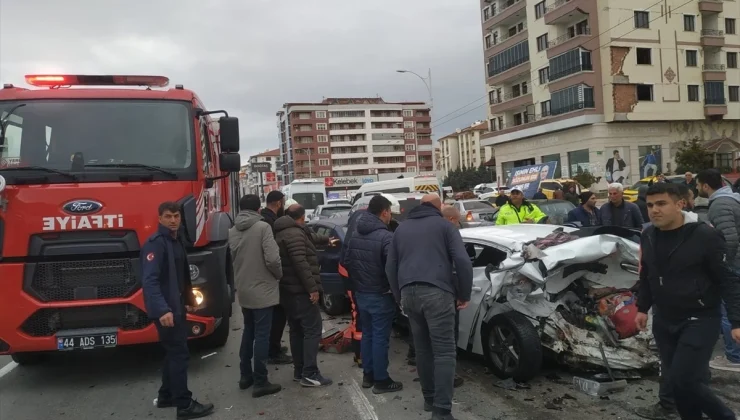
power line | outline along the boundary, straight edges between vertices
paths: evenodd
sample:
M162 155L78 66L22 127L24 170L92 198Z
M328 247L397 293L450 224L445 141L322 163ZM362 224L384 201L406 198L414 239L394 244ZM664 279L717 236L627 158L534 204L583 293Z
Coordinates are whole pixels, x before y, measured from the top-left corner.
M631 20L627 19L614 25L603 32L599 33L580 43L573 49L580 47L594 39L612 31L615 28ZM454 120L475 110L490 105L486 102L461 114L443 121L439 121L431 127L434 128ZM624 34L610 40L604 44L599 46L597 51L624 37L638 29L645 29L643 28L634 28ZM486 94L471 103L459 108L440 118L440 120L463 109L470 105L479 101L485 98L487 98L488 94ZM694 0L688 0L687 2L683 3L672 10L672 12L692 2ZM536 77L528 81L535 85L539 85L538 82L539 77ZM649 9L663 3L663 0L662 0L648 7ZM659 19L665 15L662 14L656 18L649 21L648 23L651 23ZM537 69L530 72L533 75L541 69ZM673 49L671 48L655 48L658 49Z

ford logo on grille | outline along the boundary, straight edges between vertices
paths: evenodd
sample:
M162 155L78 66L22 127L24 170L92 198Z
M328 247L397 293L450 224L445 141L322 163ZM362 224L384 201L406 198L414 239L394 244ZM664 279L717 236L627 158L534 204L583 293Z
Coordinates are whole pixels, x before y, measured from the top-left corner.
M66 213L78 215L81 214L88 214L93 213L99 211L103 207L101 203L95 201L89 200L76 200L66 203L63 207L63 209Z

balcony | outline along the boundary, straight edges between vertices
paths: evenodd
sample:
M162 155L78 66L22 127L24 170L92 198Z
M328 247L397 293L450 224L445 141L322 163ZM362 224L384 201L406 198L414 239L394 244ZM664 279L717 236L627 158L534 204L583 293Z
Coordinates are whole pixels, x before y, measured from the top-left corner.
M699 0L698 4L700 13L703 14L715 14L723 12L723 4L722 0Z
M591 36L591 28L581 28L578 33L572 32L574 33L568 32L548 42L548 47L546 52L548 59L549 59L564 53L580 46Z
M499 32L504 34L500 38L496 39L494 43L489 47L485 50L486 57L489 57L502 51L520 42L524 41L528 39L528 32L526 23L521 30L515 34L511 35L507 33Z
M587 17L588 15L587 9L595 7L595 2L592 0L557 0L546 7L544 18L544 23L550 25L554 24L563 25L570 23L574 23ZM594 5L588 5L589 1L593 1Z
M528 57L518 59L513 61L503 68L499 69L497 73L493 75L489 75L488 84L493 86L502 84L507 81L517 78L522 74L529 74L531 70L531 65Z
M550 115L555 116L564 114L585 109L595 108L595 101L582 101L571 104L551 109Z
M554 82L572 75L586 71L593 71L593 65L589 62L590 63L576 64L561 71L553 72L551 66L551 71L549 79L550 83ZM553 90L558 90L557 88Z
M532 93L521 94L514 97L514 92L508 92L499 98L495 98L490 107L490 113L494 115L503 113L514 108L530 105L533 103Z
M727 114L727 105L725 97L705 97L705 102L704 110L705 116L709 117L714 116L723 116Z
M502 0L498 2L499 7L488 20L485 21L484 26L485 29L489 29L494 26L512 22L516 20L520 20L526 17L526 0Z
M716 81L723 82L727 80L726 71L726 66L723 64L703 64L702 69L703 81Z
M725 46L724 31L715 29L701 29L701 36L700 40L703 47L713 47L720 48Z

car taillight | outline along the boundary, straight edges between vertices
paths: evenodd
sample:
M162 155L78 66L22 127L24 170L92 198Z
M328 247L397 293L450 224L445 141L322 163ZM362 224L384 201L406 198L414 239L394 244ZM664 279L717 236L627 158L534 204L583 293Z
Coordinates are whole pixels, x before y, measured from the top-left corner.
M467 221L471 221L473 220L473 216L472 211L468 211L466 215L466 219Z

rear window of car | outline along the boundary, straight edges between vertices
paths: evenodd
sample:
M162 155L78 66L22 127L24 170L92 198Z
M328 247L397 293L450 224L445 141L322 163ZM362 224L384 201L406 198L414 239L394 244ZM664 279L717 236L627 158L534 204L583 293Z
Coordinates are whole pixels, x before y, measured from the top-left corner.
M349 205L336 205L338 206L324 207L322 208L321 213L322 216L330 216L333 214L344 211L348 211L352 207Z
M399 221L404 221L407 217L409 212L421 204L421 201L416 199L403 199L399 201L400 211L400 215L394 215L394 218Z
M471 210L491 210L491 205L485 202L479 201L471 201L467 202L463 202L462 204L464 208L466 211Z

